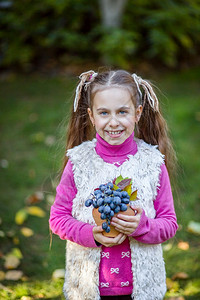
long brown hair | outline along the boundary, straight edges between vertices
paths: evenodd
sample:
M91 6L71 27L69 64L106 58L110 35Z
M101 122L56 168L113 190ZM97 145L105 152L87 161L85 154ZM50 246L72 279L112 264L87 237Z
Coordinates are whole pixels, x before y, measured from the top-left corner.
M138 89L138 85L131 74L123 70L119 70L117 71L107 71L99 73L87 86L87 89L83 88L80 93L80 97L76 112L72 111L69 123L68 125L66 150L74 147L85 141L92 139L95 134L94 128L92 126L87 110L88 108L92 109L94 96L99 91L109 87L120 87L128 89L131 95L132 101L136 109L140 104L144 108L139 123L136 125L135 136L142 139L147 143L153 145L157 145L161 153L165 155L165 163L170 174L171 175L174 169L176 158L169 135L167 124L161 112L161 109L154 109L149 101L145 92L141 98L141 90ZM148 82L148 86L150 86L150 93L152 97L156 97L149 81ZM65 156L64 167L69 159ZM142 81L146 83L147 81Z

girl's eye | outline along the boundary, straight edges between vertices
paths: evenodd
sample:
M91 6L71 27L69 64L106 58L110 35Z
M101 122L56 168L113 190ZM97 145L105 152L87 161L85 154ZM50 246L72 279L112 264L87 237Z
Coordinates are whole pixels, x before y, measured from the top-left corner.
M99 113L104 116L108 114L107 113L106 111L103 111Z
M122 110L123 111L118 112L123 115L127 113L127 112Z

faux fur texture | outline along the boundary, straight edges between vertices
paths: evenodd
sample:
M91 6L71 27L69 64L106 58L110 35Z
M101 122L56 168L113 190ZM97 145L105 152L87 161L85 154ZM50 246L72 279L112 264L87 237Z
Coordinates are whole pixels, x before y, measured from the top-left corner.
M96 139L91 141L85 142L75 148L68 150L67 154L72 162L75 183L78 191L73 203L72 214L75 219L95 225L92 215L92 207L87 208L84 204L86 199L90 198L91 193L101 184L105 184L120 175L127 177L132 178L132 188L138 190L136 205L142 207L149 218L155 218L155 211L153 203L156 197L159 184L159 180L160 168L164 161L164 157L159 151L156 146L152 146L139 139L135 139L138 146L138 151L134 156L130 155L126 161L119 167L105 162L95 151ZM64 287L64 294L67 300L100 300L99 287L99 267L101 252L101 248L91 248L83 247L67 240L66 255L66 273ZM133 290L132 297L136 300L162 300L166 291L165 276L165 268L163 258L161 245L152 245L140 243L130 237L131 256L133 277Z

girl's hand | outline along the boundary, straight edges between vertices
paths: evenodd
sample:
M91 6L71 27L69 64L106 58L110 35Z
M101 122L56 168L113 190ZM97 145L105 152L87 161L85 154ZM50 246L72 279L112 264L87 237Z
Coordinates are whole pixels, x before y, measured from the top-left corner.
M107 237L102 234L103 230L101 226L97 226L93 227L93 235L95 240L106 247L112 247L112 246L121 244L126 238L128 236L124 235L126 234L120 233L115 237L113 238L111 237Z
M112 222L111 223L115 228L117 230L122 233L126 235L130 235L135 231L139 224L143 210L140 208L136 208L138 209L134 209L138 212L137 213L135 216L125 215L119 213L117 216L112 218Z

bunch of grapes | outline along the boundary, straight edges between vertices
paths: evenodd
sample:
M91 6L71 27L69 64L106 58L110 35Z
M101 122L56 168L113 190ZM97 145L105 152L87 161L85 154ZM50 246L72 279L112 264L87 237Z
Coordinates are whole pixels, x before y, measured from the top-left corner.
M94 208L98 208L98 210L100 214L102 220L105 220L102 225L102 228L108 233L110 232L110 228L111 220L115 213L117 213L121 211L126 211L127 209L127 204L129 204L130 198L130 197L127 192L122 190L119 188L115 190L113 188L114 186L112 182L108 182L110 183L100 185L99 188L94 190L94 194L92 194L92 198L85 201L85 206L88 207L92 205L93 205Z

